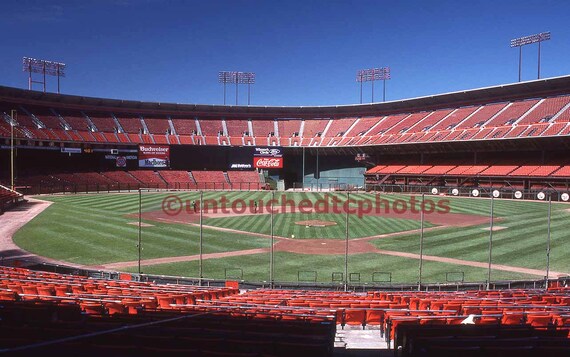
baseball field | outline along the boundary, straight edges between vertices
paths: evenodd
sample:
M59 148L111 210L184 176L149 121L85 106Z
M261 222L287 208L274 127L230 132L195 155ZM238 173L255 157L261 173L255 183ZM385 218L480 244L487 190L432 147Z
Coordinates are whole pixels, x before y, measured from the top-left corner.
M47 209L17 232L14 237L15 244L29 252L58 261L115 271L138 272L139 257L142 273L191 277L199 277L201 264L203 278L269 281L271 265L275 281L288 282L308 281L329 282L348 280L353 283L413 283L418 282L421 256L422 282L429 283L459 281L481 282L487 280L489 255L492 263L491 280L539 279L545 276L548 258L551 277L570 274L570 233L567 229L570 205L552 202L549 222L549 206L548 202L493 199L493 228L491 232L491 200L487 198L467 198L435 196L385 195L362 193L321 193L297 192L279 193L261 192L203 192L182 192L115 193L41 196L35 198L53 202ZM550 254L546 256L549 238Z

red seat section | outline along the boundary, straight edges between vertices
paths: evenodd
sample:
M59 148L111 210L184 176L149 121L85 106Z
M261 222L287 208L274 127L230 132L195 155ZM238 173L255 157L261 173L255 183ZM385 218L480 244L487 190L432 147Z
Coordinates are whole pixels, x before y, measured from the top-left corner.
M257 190L262 188L262 184L260 180L260 174L256 171L228 171L228 177L230 181L232 189L242 190Z
M493 104L486 105L480 108L477 108L478 110L472 113L471 116L467 117L460 123L454 127L457 129L478 127L483 125L488 121L500 111L508 105L508 103L499 103Z
M251 122L253 133L250 133L250 136L261 137L267 137L271 135L276 136L275 124L275 120L263 119L252 119Z
M157 171L145 170L132 170L134 171L129 171L129 175L130 174L144 185L148 185L149 187L166 188L166 183Z
M333 120L331 124L326 133L326 137L333 137L344 136L350 127L355 123L356 119L352 118L348 118L344 119L339 119Z
M165 135L167 134L171 134L170 130L170 126L167 117L161 118L148 117L144 116L144 121L149 131L149 133L154 134L161 134Z
M109 132L113 133L118 131L118 127L110 113L89 113L88 115L90 120L94 124L98 131L103 132Z
M495 116L484 125L489 126L496 126L509 125L513 124L518 121L524 115L532 108L540 101L533 99L531 100L527 100L515 102L510 103L505 109ZM520 122L517 124L521 124Z
M198 133L196 122L194 118L181 118L173 117L172 122L176 132L176 134L181 135L194 135Z
M547 98L545 99L527 115L523 118L519 124L539 123L549 121L566 106L570 103L570 96L558 96L560 97Z
M291 137L300 135L301 124L301 120L277 120L278 128L279 132L279 136L283 139L291 138Z
M222 171L192 171L192 176L196 182L198 188L209 189L229 189L231 188L230 184L227 180Z
M321 136L326 128L330 120L320 119L308 119L304 121L304 125L302 135L303 138L313 138L317 136Z
M122 115L118 116L117 115L117 119L122 128L125 133L133 133L137 134L144 133L144 130L141 119L139 116L131 116L129 117Z
M202 135L204 136L217 137L218 135L222 135L224 134L223 127L221 119L200 119L199 122L201 130Z
M161 177L170 187L177 188L185 188L187 189L192 188L196 188L196 182L193 180L188 171L172 170L162 170L158 172Z
M233 137L240 138L244 136L253 136L249 129L247 120L230 119L226 118L225 122L228 136Z
M464 120L478 109L479 109L479 106L473 106L469 107L463 107L453 111L445 110L440 110L435 112L425 120L426 123L433 122L429 130L433 131L440 130L449 130L453 129L458 126L458 124ZM441 119L438 121L436 121L437 118Z
M108 178L112 181L122 185L128 185L137 186L141 184L141 182L128 172L124 171L107 171L109 172L105 172L101 173Z
M22 194L7 187L0 185L0 212L4 211L4 209L23 200L23 198L24 198Z

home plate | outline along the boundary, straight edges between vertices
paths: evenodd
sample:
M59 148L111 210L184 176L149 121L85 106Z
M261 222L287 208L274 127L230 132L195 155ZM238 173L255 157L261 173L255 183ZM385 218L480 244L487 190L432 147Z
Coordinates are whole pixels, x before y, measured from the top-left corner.
M509 228L508 227L502 226L493 226L493 231L499 231L505 229ZM484 227L486 228L482 228L482 230L489 231L490 229L490 227Z
M154 225L143 222L141 222L141 227L150 227L154 226ZM129 222L126 224L137 226L139 225L139 222Z

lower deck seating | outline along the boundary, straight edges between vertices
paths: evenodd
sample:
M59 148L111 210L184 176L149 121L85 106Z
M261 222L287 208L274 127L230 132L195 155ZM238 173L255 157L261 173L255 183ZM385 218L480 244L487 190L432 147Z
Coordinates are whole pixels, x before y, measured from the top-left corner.
M231 185L227 180L222 171L192 171L192 176L196 182L198 188L211 189L231 189Z
M157 187L161 188L166 187L166 183L160 176L157 171L145 170L134 170L129 172L130 174L142 183L149 185L152 187Z
M196 184L190 175L188 171L174 170L163 170L158 172L161 177L170 187L187 189L196 188Z
M422 356L503 356L507 357L532 356L567 356L570 351L570 340L560 330L552 329L537 329L531 326L519 325L435 325L403 324L398 328L395 346L401 346L401 356L405 357Z
M9 206L23 200L23 195L6 187L0 185L0 214Z
M541 350L548 341L563 349L570 340L570 287L554 286L548 289L513 289L497 291L436 291L432 292L402 291L371 291L367 293L309 290L256 289L242 293L235 287L211 287L102 279L35 271L20 268L0 267L0 352L17 352L20 347L23 356L59 351L58 355L129 355L133 353L177 355L207 355L224 356L248 349L256 355L277 356L303 355L330 356L336 327L379 325L381 334L391 345L400 346L411 356L423 356L416 352L470 347L461 331L479 331L467 334L482 344L476 348L492 354L502 347L511 347L518 352ZM37 348L23 349L35 343L53 341ZM457 327L467 321L475 327Z
M243 190L256 190L261 189L262 185L260 178L260 174L256 171L228 171L228 177L231 183L232 189Z
M27 189L23 193L30 194L65 192L88 192L135 190L140 187L157 188L199 189L236 190L257 190L265 188L265 184L261 180L259 173L255 171L203 171L166 170L124 170L97 172L86 172L56 173L48 175L19 175L16 185Z
M143 355L190 356L242 356L238 352L251 352L245 355L287 356L308 353L315 356L331 356L336 326L334 314L320 311L290 312L246 305L242 306L218 305L216 301L239 293L238 289L226 287L213 288L187 285L149 283L120 280L93 279L84 277L32 271L27 269L0 267L0 352L18 356L42 355L75 356L119 356Z

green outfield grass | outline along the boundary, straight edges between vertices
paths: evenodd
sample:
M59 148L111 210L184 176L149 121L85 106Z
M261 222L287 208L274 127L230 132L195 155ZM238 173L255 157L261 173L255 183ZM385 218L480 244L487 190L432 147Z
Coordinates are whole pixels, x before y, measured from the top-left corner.
M316 271L318 282L328 283L332 282L332 273L344 273L344 256L326 255L305 255L282 252L275 252L275 281L282 281L297 282L301 271L301 279L306 278ZM377 273L375 277L377 284L386 279L386 272L391 274L392 283L414 283L418 281L418 260L373 254L358 254L349 256L349 274L360 273L360 283L373 283L373 273ZM225 279L226 268L230 277L235 276L238 269L242 269L244 281L269 281L269 254L254 254L246 256L206 260L203 261L203 271L205 277L216 279ZM434 262L424 262L422 279L425 283L446 282L446 272L463 272L465 281L484 281L487 277L487 269ZM144 266L140 269L146 274L183 276L196 277L199 271L198 261ZM493 270L492 275L492 280L507 280L536 278L536 276ZM449 280L457 279L458 274L449 274ZM129 272L136 273L137 267L124 269Z
M492 263L539 269L546 269L546 253L548 230L548 208L547 204L535 202L525 202L520 211L514 201L496 201L495 217L494 226L499 229L492 234ZM427 231L424 236L423 254L483 262L487 262L489 258L488 252L490 235L487 224L461 228L446 228L435 231ZM570 273L570 235L569 226L570 212L566 211L569 207L564 204L553 204L551 219L551 245L550 266L551 270ZM381 249L415 253L419 252L419 235L405 235L371 241L374 245ZM489 200L478 200L472 199L470 204L476 203L489 206Z
M287 213L285 214L275 214L274 219L275 235L300 239L326 238L327 239L346 239L346 215L328 213L317 214ZM365 216L361 218L352 215L349 219L349 238L356 238L405 231L420 229L420 222L416 220L383 217ZM241 217L212 218L204 220L205 225L228 228L259 233L269 234L271 224L268 215L250 215ZM313 219L334 222L335 225L323 227L309 227L294 223ZM425 227L433 227L432 223L426 222Z
M39 198L55 203L16 233L15 242L23 249L46 257L78 264L92 265L138 260L138 226L129 224L136 222L139 205L139 193L44 196ZM495 225L505 229L493 232L493 263L544 270L546 262L546 230L547 204L540 202L505 200L495 200ZM484 230L486 224L477 226L441 228L425 231L424 254L482 262L488 259L489 230ZM199 253L199 228L194 225L143 219L151 227L142 227L142 259L194 255ZM302 239L312 238L345 239L346 215L329 213L279 213L274 215L274 235ZM275 276L277 280L297 281L297 272L303 270L318 272L319 281L330 281L332 272L344 272L344 255L316 255L275 252ZM349 255L349 272L361 272L361 280L370 282L374 271L392 272L394 282L417 282L418 260L369 253ZM244 270L244 280L268 280L269 254L249 255L203 260L205 277L223 278L224 269L238 267ZM553 204L551 230L552 234L551 271L570 272L570 232L567 225L570 215L565 204ZM252 234L237 234L204 227L203 234L204 254L258 248L270 248L270 239ZM359 217L352 215L349 222L350 239L415 230L420 227L419 220L372 216ZM270 215L255 214L230 217L204 218L204 225L270 235ZM445 282L445 272L464 271L466 281L481 281L486 279L487 269L433 262L424 262L425 281ZM490 199L425 196L431 200L447 199L452 213L458 213L489 217ZM371 241L377 248L412 253L419 253L419 234L415 232ZM145 266L143 272L169 275L197 276L198 261ZM270 200L271 194L267 192L204 192L204 199L219 199L223 194L229 200ZM142 212L160 212L163 198L174 193L143 193L141 208ZM287 193L286 198L299 202L304 199L315 200L326 197L324 193ZM315 219L336 222L335 226L321 227L307 227L294 224L295 221ZM492 279L514 279L531 277L526 275L495 270ZM199 192L176 192L182 201L199 200ZM408 195L381 195L383 199L393 202L399 199L410 200ZM351 198L358 200L374 198L369 194L350 194ZM435 227L427 221L424 228ZM336 194L343 200L347 194Z
M134 194L106 195L74 196L43 196L42 199L55 202L49 208L18 231L14 238L16 244L27 251L51 258L74 263L90 265L123 261L138 260L138 227L128 223L136 223L137 218L128 218L123 215L138 210L138 196ZM147 259L172 256L194 255L199 253L199 228L194 226L148 221L154 226L142 228L142 259ZM245 235L230 236L226 233L204 229L203 234L203 245L204 253L222 252L226 251L268 247L268 239Z

